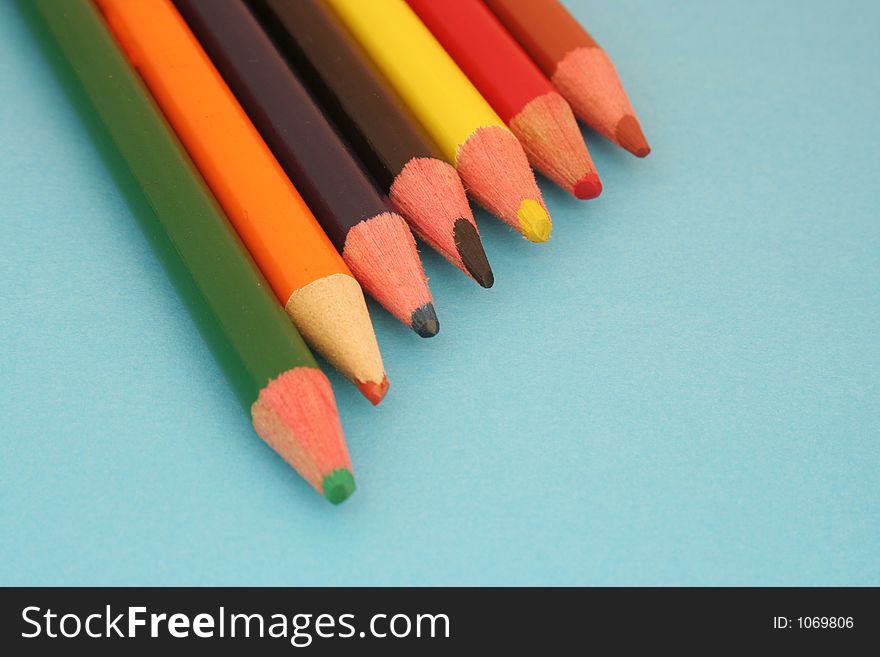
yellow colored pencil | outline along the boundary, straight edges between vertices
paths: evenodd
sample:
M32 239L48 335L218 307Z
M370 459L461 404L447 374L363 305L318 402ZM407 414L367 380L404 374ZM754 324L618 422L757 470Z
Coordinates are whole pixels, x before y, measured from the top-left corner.
M534 242L547 241L551 231L551 221L522 146L429 31L403 0L326 0L328 4L367 52L461 176L468 190L476 201Z

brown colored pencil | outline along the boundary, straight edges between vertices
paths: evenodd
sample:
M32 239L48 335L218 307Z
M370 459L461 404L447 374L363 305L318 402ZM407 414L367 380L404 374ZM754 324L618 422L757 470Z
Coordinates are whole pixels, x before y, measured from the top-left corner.
M639 157L647 156L651 152L638 120L609 56L557 0L483 0L513 35L569 102L577 115L589 126L610 140Z
M358 156L364 167L421 238L484 287L491 287L494 278L458 174L366 55L330 11L317 0L251 0L249 4L293 69Z

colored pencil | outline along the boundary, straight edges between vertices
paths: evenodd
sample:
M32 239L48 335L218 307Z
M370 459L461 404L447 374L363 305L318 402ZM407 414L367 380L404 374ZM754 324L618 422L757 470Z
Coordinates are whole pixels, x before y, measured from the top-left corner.
M276 301L263 278L137 76L118 49L95 7L89 2L59 2L55 0L29 0L20 4L34 21L83 116L103 150L103 154L145 232L246 409L250 411L256 432L330 502L340 503L354 491L354 482L330 383L316 365L306 345Z
M468 190L478 202L534 242L547 241L551 230L550 218L521 145L441 46L403 0L329 0L328 4L360 43L442 150L447 160L455 166Z
M601 194L601 183L570 106L554 89L549 81L483 3L479 0L406 0L410 6L521 142L532 165L557 184L578 198L593 198Z
M282 0L254 0L250 5L286 59L357 155L380 189L389 196L396 210L406 218L417 235L484 287L491 287L494 278L459 177L421 126L331 12L317 0L286 2Z
M644 157L651 152L635 113L609 56L557 0L483 0L529 54L571 105L576 115L597 132L639 157Z
M396 317L423 337L435 336L439 328L430 293L413 237L404 219L390 209L373 182L361 168L246 6L238 0L214 0L207 2L186 0L177 4L194 33L290 178L300 191L328 235L365 289Z
M138 70L284 306L306 340L358 386L362 393L374 404L381 400L389 385L361 289L303 201L174 8L167 0L99 0L98 4L120 44Z

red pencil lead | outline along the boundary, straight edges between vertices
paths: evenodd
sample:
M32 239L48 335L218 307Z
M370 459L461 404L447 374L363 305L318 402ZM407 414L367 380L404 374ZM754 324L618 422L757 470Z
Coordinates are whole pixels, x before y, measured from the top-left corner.
M532 165L557 184L579 198L593 198L602 187L592 186L585 197L574 190L589 175L598 180L595 168L569 105L481 0L456 0L452 2L437 2L433 0L406 0L471 81L520 141Z

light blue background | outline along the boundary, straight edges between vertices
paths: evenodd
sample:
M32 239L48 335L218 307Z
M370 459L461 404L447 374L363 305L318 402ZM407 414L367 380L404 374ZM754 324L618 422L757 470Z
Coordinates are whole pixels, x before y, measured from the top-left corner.
M336 374L331 374L360 486L356 496L338 509L325 503L255 436L14 6L0 1L0 387L0 584L880 584L880 448L880 159L878 152L880 93L880 8L872 2L598 2L568 2L615 59L655 152L643 162L587 135L606 187L600 200L579 203L541 181L555 227L549 245L529 245L483 213L478 217L498 283L484 291L432 253L424 254L443 328L438 338L423 341L371 305L393 388L385 402L375 410Z

